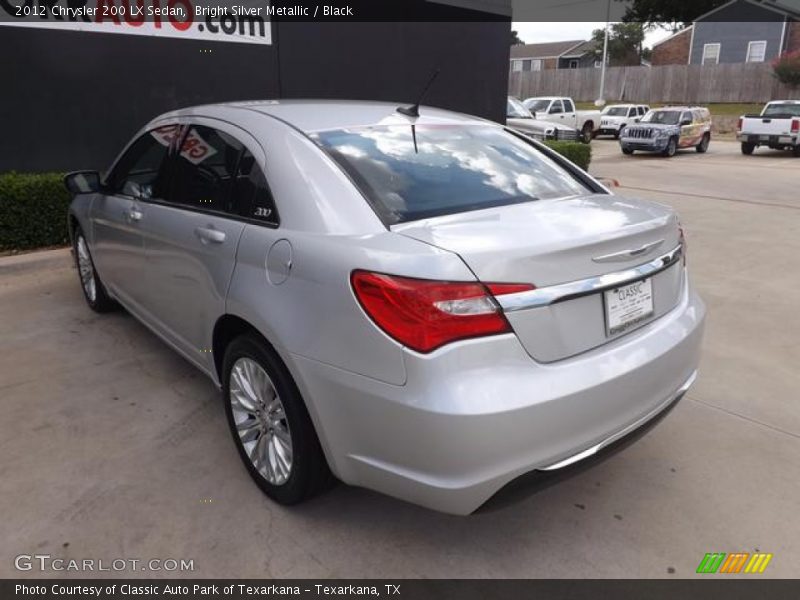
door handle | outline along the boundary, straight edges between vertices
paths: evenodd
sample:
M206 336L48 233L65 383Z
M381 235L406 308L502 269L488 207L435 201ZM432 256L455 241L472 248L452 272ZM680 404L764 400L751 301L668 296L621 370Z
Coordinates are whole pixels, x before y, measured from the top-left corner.
M226 234L222 231L211 228L198 227L194 231L195 235L204 243L223 243L226 238Z

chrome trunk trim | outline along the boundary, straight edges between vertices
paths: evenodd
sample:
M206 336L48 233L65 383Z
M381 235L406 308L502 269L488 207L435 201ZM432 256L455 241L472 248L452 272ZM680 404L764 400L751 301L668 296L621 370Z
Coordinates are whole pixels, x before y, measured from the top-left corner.
M550 305L554 303L606 290L654 275L668 268L680 260L682 255L682 243L668 252L648 262L636 267L585 279L535 289L528 291L497 296L496 300L505 312L509 312Z

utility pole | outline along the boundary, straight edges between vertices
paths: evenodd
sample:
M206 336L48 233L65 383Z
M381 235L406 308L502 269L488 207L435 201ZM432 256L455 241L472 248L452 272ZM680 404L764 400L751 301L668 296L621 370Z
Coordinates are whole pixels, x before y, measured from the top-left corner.
M610 12L611 0L607 0L607 9L606 22L604 32L603 57L602 58L601 72L600 89L598 98L595 102L596 106L601 107L605 105L604 91L608 48L609 30Z

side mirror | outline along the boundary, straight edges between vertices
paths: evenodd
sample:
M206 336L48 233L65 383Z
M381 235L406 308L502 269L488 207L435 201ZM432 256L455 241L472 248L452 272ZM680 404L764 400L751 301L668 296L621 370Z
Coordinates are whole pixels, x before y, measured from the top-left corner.
M681 126L691 125L692 124L692 120L690 119L685 119L681 121Z
M64 177L64 182L68 191L74 195L78 194L98 192L102 189L102 185L99 172L86 170L88 171L77 171L69 173Z
M635 124L636 123L640 123L641 119L637 117L637 118L634 119Z

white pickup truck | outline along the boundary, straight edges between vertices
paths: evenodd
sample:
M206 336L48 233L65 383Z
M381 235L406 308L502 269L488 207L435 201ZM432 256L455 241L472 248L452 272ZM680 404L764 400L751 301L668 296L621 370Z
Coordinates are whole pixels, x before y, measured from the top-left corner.
M743 154L750 155L759 146L765 145L772 149L791 149L795 157L800 157L800 100L769 101L759 115L745 115L739 118L737 129L737 140L741 142L741 150Z
M589 143L599 128L601 120L601 111L591 110L576 111L573 99L564 97L533 97L525 100L523 104L533 114L534 118L567 125L578 129L581 133L581 141Z

